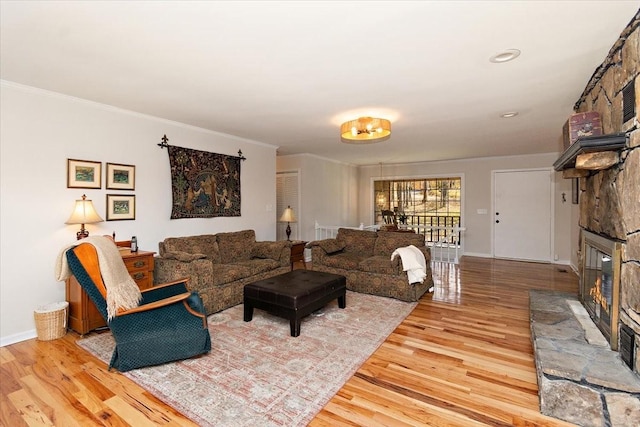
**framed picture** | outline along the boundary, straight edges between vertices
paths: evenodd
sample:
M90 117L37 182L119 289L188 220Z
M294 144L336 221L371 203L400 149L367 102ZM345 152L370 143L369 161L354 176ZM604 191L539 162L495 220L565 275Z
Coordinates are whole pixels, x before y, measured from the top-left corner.
M135 195L106 194L106 204L107 208L106 217L106 221L127 220L135 220Z
M135 165L128 165L112 163L106 163L106 189L129 190L135 190Z
M80 188L101 189L101 162L73 159L67 159L67 188Z

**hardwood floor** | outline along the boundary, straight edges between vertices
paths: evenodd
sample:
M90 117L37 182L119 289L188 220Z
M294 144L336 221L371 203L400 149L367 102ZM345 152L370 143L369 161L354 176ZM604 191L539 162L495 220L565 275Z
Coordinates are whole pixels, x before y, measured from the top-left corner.
M576 293L578 288L578 277L566 266L463 257L459 265L438 264L434 266L435 293L424 295L416 308L330 401L309 425L316 426L565 426L571 425L539 414L536 377L529 327L528 290L545 289ZM77 346L78 335L70 332L62 339L44 342L30 340L0 348L0 426L85 426L94 425L127 426L165 425L190 426L196 425L117 372L106 372L106 365Z

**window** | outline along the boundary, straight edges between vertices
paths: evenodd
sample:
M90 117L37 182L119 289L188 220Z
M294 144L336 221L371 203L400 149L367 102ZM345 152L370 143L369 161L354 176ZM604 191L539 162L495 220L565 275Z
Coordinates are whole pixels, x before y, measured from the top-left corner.
M404 179L374 181L375 223L389 223L389 215L394 218L398 225L404 224L409 228L415 227L418 232L424 234L427 242L436 243L445 238L447 234L445 227L455 227L460 226L461 210L461 177L446 177L442 178ZM449 239L448 244L460 245L460 237L459 233L453 239Z

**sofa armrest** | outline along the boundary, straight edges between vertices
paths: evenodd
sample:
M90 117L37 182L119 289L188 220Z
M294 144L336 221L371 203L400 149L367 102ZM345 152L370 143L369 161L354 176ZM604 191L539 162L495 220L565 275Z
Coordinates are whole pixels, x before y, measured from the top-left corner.
M321 265L325 264L324 259L327 255L325 251L321 248L318 246L311 246L307 245L311 250L311 260L314 265Z
M429 266L431 262L431 251L429 247L427 246L417 248L420 249L422 251L425 256L425 260L428 267Z
M189 290L198 290L213 283L213 264L211 260L207 259L196 259L192 261L181 261L174 259L169 259L162 257L155 257L154 268L154 283L157 284L175 281L186 277L190 278L187 284Z
M288 266L290 263L290 244L286 241L256 241L252 250L252 258L272 259L279 262L280 266Z
M322 249L327 255L329 255L341 252L345 249L346 246L344 242L335 238L330 238L326 239L309 242L306 247L318 247Z
M312 263L325 264L324 259L332 253L338 253L342 250L335 251L336 248L340 247L341 243L337 239L333 238L327 238L329 239L318 240L307 243L306 247L311 249Z
M431 261L431 252L429 247L425 246L420 246L422 247L417 247L423 254L425 258L425 263L428 271ZM395 256L392 260L392 264L395 269L397 267L399 273L402 273L404 271L404 267L402 263L402 260L400 256Z

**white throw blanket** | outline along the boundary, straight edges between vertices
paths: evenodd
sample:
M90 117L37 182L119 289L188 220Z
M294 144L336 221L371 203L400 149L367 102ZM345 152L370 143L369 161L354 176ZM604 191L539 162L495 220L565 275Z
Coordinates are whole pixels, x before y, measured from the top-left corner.
M392 253L391 260L392 260L399 255L402 261L404 271L407 272L409 284L415 283L417 282L422 283L426 277L426 261L423 253L418 248L411 244L410 246L398 248Z
M68 250L82 243L87 243L93 245L96 250L100 267L100 270L107 294L106 298L107 306L108 320L111 320L116 315L119 308L128 309L133 308L138 306L141 299L141 293L139 288L128 272L117 247L110 238L102 236L90 236L62 249L58 255L55 267L55 276L58 281L65 281L71 274L66 255Z

